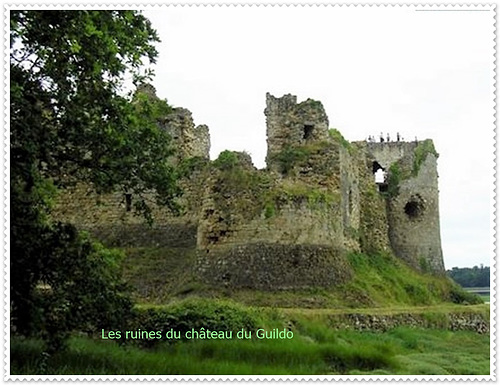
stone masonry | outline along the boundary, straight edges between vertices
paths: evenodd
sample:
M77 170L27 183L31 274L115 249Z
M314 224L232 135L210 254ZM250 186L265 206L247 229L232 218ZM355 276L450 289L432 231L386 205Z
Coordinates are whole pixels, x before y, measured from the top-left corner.
M346 142L337 130L330 130L328 118L321 102L308 99L300 104L292 94L278 98L267 93L266 98L267 145L267 170L256 170L247 154L231 152L179 182L185 191L182 203L187 209L183 217L173 217L165 208L155 207L155 226L149 229L125 211L121 194L97 198L83 187L63 194L54 214L93 232L110 243L117 245L150 240L153 247L180 244L196 248L197 258L195 273L202 281L210 285L268 290L282 290L313 287L329 287L348 281L353 273L345 255L350 252L392 253L417 269L442 274L444 270L440 238L436 153L430 140L419 142ZM208 127L194 125L191 113L183 108L177 108L160 123L170 134L177 149L176 160L196 157L208 159L210 143ZM386 178L383 183L376 183L374 174L379 169L385 170ZM100 199L100 206L91 204Z

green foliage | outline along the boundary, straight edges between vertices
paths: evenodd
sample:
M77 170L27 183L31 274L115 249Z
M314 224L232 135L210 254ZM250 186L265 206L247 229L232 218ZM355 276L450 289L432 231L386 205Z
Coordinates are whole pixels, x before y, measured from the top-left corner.
M307 99L307 100L301 103L301 105L307 105L315 109L323 109L323 107L322 102L311 99Z
M343 136L338 129L334 128L328 130L329 135L335 142L339 143L351 153L352 151L352 147L349 141L346 140Z
M220 153L218 157L213 163L214 166L219 169L224 170L230 170L234 168L240 164L240 161L237 153L233 151L225 150Z
M175 198L181 193L175 182L176 174L167 161L172 152L166 132L158 127L158 120L171 109L166 102L142 93L124 95L121 91L126 76L138 84L151 77L152 71L142 71L142 65L155 62L157 54L154 44L159 40L149 21L136 11L55 11L15 10L10 13L10 119L11 252L11 293L12 329L26 336L38 330L54 350L61 346L67 333L74 329L86 329L122 321L130 302L112 262L117 254L93 243L70 226L50 221L50 208L55 189L78 183L90 184L99 192L109 192L117 189L134 194L135 207L147 217L150 212L145 196L152 191L156 192L158 202L176 209ZM49 287L41 296L38 287Z
M399 194L399 185L402 178L402 174L398 163L393 163L389 168L387 179L388 190L385 194L390 198L395 197Z
M488 334L481 335L474 332L455 331L399 327L384 333L367 331L335 330L325 322L316 322L300 317L294 317L294 338L290 340L262 340L198 341L182 342L173 346L164 345L152 350L141 349L133 346L123 347L109 341L97 341L80 337L71 339L69 351L64 354L41 357L41 344L35 340L13 339L11 343L11 373L15 375L22 374L60 374L159 375L190 375L256 375L273 374L306 375L344 374L353 375L488 375L490 370L490 338Z
M422 275L393 256L384 254L376 254L368 255L356 253L352 253L347 256L354 271L354 280L339 288L340 292L348 293L348 299L353 307L380 306L388 306L397 304L418 305L427 305L440 303L451 300L449 291L454 290L451 282L445 277L434 276L430 274Z
M140 92L125 97L119 92L125 75L130 75L139 83L151 76L151 71L141 72L143 61L154 62L157 54L153 44L158 39L148 20L135 11L12 11L11 16L11 43L13 47L10 58L11 80L11 162L13 183L29 182L28 189L32 187L31 179L51 178L57 187L80 182L89 182L100 192L110 192L118 187L145 203L144 194L152 190L158 192L158 198L162 203L175 207L174 198L180 191L175 185L174 171L167 161L172 152L168 135L156 125L162 114L170 113L170 108L166 102ZM147 206L139 205L147 214Z
M433 154L437 158L439 155L435 149L432 139L426 139L426 140L419 142L417 146L414 151L414 161L413 165L412 174L414 176L418 175L419 170L421 165L425 160L428 154Z
M39 336L48 342L48 351L56 351L62 348L66 338L71 330L80 330L90 332L103 328L123 326L129 316L132 305L129 295L130 289L121 278L120 263L124 255L117 250L106 249L101 244L91 241L85 234L79 234L72 225L57 223L44 227L37 245L31 249L38 261L43 261L43 268L33 268L29 273L36 274L32 278L38 284L19 299L15 290L10 291L13 297L12 322L22 334ZM13 266L17 267L18 260L13 258ZM17 287L13 282L13 288Z
M454 267L450 270L447 271L447 273L452 279L463 287L490 287L490 269L487 265L486 267L482 265L480 266L475 266L471 268L462 268Z
M232 331L235 333L242 329L249 330L255 330L260 326L261 322L256 312L249 308L227 301L203 299L197 299L195 298L182 301L168 306L148 308L137 308L132 330L161 330L163 335L171 329L179 331L183 337L186 332L192 329L199 330L202 328L205 330L224 331ZM151 341L141 341L148 345L154 344L157 340Z
M279 166L279 172L284 175L288 175L293 169L295 165L306 160L311 153L311 149L307 146L299 146L291 147L293 146L288 146L280 152L274 155L272 160L277 162Z
M271 202L269 201L265 203L264 212L264 214L266 219L272 218L276 213L276 208L274 202Z
M483 299L479 296L472 293L466 291L458 285L453 285L449 293L449 300L457 304L478 304L483 303Z
M210 163L208 159L201 157L192 157L190 158L182 159L178 165L177 170L179 177L188 177L195 172L200 171L207 169Z

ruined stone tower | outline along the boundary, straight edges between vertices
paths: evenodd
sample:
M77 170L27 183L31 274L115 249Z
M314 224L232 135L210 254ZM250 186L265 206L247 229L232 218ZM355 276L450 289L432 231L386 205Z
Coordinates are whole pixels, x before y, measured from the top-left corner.
M303 145L307 143L325 141L328 137L329 122L321 102L316 101L309 99L301 103L297 104L297 97L289 94L278 99L267 92L266 97L266 108L264 112L266 117L267 131L267 155L266 159L268 168L273 168L273 156L287 148Z
M345 247L349 249L361 248L366 252L388 251L389 247L394 254L418 269L437 272L444 272L440 235L438 193L437 156L432 140L408 142L396 141L347 143L336 130L328 130L328 118L321 103L310 99L298 104L295 96L286 95L279 99L267 93L266 98L267 104L266 111L268 143L267 164L269 169L280 171L280 155L292 149L305 150L307 158L300 162L288 157L288 161L296 161L294 179L311 181L311 176L318 186L326 186L331 191L337 190L340 194L340 206ZM380 169L384 171L386 178L382 183L376 183L375 174ZM353 233L364 233L358 244L355 237L349 236ZM339 141L342 146L332 146L331 141ZM319 159L314 147L321 148ZM333 170L335 175L327 173Z
M432 140L428 139L420 142L395 142L367 143L367 153L372 163L373 170L380 168L387 172L388 181L392 186L379 186L382 190L389 188L387 200L387 212L390 243L395 254L413 266L423 270L429 270L440 272L444 272L440 234L437 159L437 155Z

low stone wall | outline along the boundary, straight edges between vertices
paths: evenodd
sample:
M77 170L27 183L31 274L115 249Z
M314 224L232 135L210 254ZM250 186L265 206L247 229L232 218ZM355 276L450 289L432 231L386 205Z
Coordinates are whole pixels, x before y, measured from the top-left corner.
M352 271L342 251L328 246L310 245L291 245L256 243L236 246L227 251L199 251L196 268L197 275L206 283L223 287L259 289L260 290L281 290L317 287L329 287L343 283L352 278Z
M482 334L490 332L490 325L489 320L479 313L402 313L387 315L355 314L332 315L330 318L330 324L337 329L348 329L360 331L386 331L401 326L428 328L440 328L455 331L463 330L476 332Z

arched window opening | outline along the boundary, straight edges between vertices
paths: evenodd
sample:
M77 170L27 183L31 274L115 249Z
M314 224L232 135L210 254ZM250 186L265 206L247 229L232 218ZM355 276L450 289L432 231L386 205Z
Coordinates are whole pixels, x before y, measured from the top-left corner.
M378 169L376 173L375 171L375 183L380 184L386 183L385 182L386 176L386 172L382 169Z
M382 170L383 171L385 170L384 167L381 166L377 161L373 161L372 166L372 170L373 174L376 174L378 170Z

